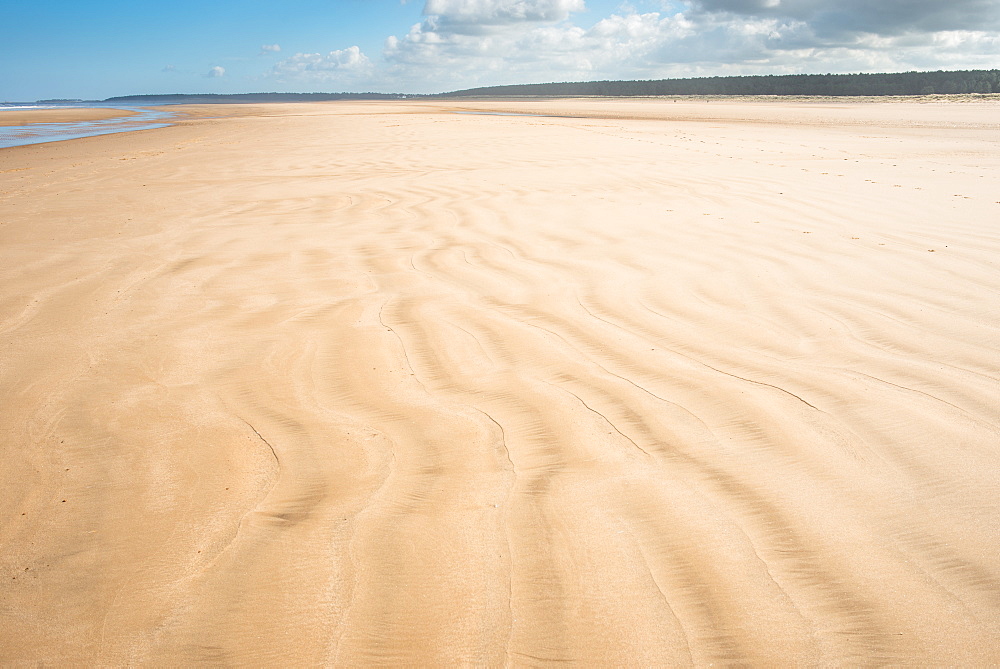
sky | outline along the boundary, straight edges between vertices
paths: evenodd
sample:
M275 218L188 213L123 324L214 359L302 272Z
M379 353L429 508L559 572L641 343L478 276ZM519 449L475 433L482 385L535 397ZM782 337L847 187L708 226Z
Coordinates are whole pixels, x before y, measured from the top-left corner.
M433 93L489 85L539 82L670 78L740 74L829 73L1000 68L1000 0L630 0L213 0L154 2L127 0L11 0L2 13L6 29L0 41L0 102L61 98L98 99L127 94L283 92L370 92Z

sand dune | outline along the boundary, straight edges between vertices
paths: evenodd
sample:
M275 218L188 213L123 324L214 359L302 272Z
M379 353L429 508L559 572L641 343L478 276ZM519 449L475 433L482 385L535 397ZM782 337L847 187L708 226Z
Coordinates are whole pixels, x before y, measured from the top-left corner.
M1000 663L1000 289L1000 138L995 105L585 101L352 103L195 108L176 127L0 151L0 322L1 546L0 662L7 664L313 664L500 665L915 664L983 665ZM545 117L454 114L491 109Z

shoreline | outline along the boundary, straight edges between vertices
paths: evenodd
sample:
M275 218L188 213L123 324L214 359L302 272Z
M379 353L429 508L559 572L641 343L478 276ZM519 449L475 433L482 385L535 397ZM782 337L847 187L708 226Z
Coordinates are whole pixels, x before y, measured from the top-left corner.
M0 117L0 150L19 146L40 144L164 127L176 116L176 111L151 108L122 109L75 108L71 109L49 109L0 112L0 116L11 115L6 125ZM19 125L22 120L27 122Z
M874 115L870 111L894 107L950 106L972 110L955 119L942 122L941 127L963 125L962 116L973 119L973 124L982 124L983 118L976 108L983 105L998 106L1000 94L957 94L916 96L724 96L702 95L648 96L506 96L370 101L337 100L333 101L238 103L206 103L155 105L135 109L94 107L12 110L0 111L0 143L5 132L9 140L1 148L78 139L100 135L163 127L170 124L141 123L153 116L174 120L179 117L219 118L259 113L263 109L295 105L306 107L355 104L410 105L433 109L449 109L457 113L542 116L574 118L601 118L625 120L683 120L759 122L804 122L782 111L823 107L832 111L830 115L810 121L820 124L859 125L898 121L900 115L894 110ZM700 109L706 105L715 110L712 114L678 114L677 109ZM20 143L9 139L14 136L11 129L28 140ZM747 109L756 110L750 115L736 111ZM857 118L859 109L868 111Z

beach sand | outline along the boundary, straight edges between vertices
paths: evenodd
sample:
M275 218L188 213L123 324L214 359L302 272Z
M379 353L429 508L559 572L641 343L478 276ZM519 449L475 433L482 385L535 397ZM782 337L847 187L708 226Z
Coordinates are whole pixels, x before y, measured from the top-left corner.
M96 108L55 108L53 109L13 109L0 111L0 127L7 126L17 126L38 123L67 123L109 119L136 115L133 111L118 109Z
M867 104L829 101L543 100L194 107L173 127L0 150L0 491L0 664L515 665L902 664L981 666L1000 663L1000 283L1000 132L997 102ZM492 109L546 117L455 114Z

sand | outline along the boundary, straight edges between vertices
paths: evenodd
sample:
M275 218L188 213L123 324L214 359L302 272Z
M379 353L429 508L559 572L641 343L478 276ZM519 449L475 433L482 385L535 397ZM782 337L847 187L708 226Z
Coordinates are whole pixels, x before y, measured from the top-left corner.
M997 104L562 100L552 101L340 103L194 108L174 127L0 150L0 455L0 662L4 664L505 665L912 664L981 666L1000 663L1000 289L1000 133ZM458 109L547 113L548 117L455 114Z
M17 126L38 123L64 123L111 119L136 115L133 111L117 109L97 108L69 108L57 109L13 109L0 111L0 127L7 126Z

